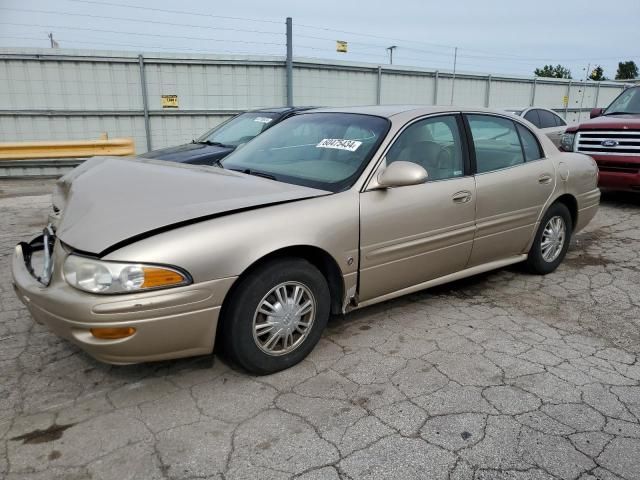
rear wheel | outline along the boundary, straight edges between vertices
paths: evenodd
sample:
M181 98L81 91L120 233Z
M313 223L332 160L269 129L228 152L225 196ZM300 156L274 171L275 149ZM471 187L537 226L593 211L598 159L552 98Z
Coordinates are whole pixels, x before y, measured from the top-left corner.
M291 258L270 261L254 270L237 285L224 314L221 340L231 359L250 372L258 374L268 374L291 367L306 357L318 342L328 320L330 307L330 294L326 280L319 270L306 260Z
M573 227L571 215L567 207L561 203L554 203L546 212L540 224L526 262L528 268L531 272L539 274L547 274L552 272L557 268L564 258L568 249Z

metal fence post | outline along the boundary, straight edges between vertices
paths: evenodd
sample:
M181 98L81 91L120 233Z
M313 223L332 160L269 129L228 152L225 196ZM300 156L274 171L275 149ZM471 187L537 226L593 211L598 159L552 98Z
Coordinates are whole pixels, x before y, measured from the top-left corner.
M492 75L489 74L487 78L487 83L485 95L485 107L489 108L490 104L491 85L492 79Z
M433 105L437 105L438 103L438 85L439 75L439 71L435 70L434 82L434 86L433 101Z
M292 78L293 74L292 57L292 18L287 16L286 21L286 42L287 46L286 63L286 78L287 106L293 106L293 87Z
M382 73L382 67L378 65L377 72L377 89L376 100L376 104L379 105L381 104L381 93Z
M530 106L534 106L535 104L536 89L537 83L537 77L534 77L532 85L530 101Z
M148 103L147 86L145 73L144 58L142 54L138 55L141 87L144 117L145 132L147 151L152 151L152 143L150 127L150 123Z
M595 98L594 104L594 108L597 108L599 99L600 88L601 82L597 82L597 86Z

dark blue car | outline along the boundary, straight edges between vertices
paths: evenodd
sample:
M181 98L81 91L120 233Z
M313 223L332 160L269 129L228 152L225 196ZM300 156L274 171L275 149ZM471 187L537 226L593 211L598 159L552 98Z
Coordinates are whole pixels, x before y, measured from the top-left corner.
M246 143L272 126L300 111L308 110L314 107L280 107L266 109L252 110L235 116L212 129L193 142L182 145L150 151L140 156L144 158L150 158L191 164L208 165L213 165L228 155L240 145Z

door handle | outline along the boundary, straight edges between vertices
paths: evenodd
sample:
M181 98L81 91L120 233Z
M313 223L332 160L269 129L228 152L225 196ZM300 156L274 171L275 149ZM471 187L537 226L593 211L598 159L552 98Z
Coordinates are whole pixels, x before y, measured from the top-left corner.
M542 174L538 179L538 183L543 184L550 184L552 180L552 176L549 174Z
M461 191L454 194L453 194L452 198L453 202L458 203L466 203L470 201L472 197L472 196L471 192L467 191Z

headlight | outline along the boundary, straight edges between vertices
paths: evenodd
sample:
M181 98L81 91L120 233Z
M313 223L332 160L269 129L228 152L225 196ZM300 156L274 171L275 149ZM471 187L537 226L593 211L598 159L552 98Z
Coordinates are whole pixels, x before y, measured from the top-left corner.
M87 292L103 294L126 293L186 285L192 282L188 275L170 267L102 261L86 257L74 255L69 255L65 261L63 268L65 279L71 286Z
M561 138L560 146L563 151L569 152L573 151L574 146L575 134L573 133L565 133Z

